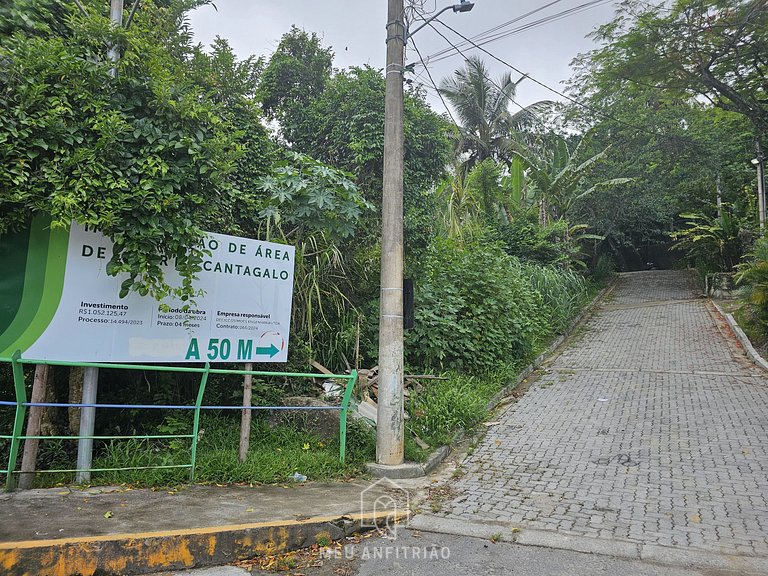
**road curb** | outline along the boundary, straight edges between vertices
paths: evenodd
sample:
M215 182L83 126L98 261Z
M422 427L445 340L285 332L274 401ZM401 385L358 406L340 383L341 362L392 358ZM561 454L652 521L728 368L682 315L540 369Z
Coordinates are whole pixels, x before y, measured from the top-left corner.
M489 402L486 408L489 412L493 410L515 390L520 384L554 355L557 351L594 312L602 301L616 286L616 279L610 285L602 289L598 293L565 328L562 334L555 338L544 351L540 354L518 374L514 381L498 392Z
M768 362L757 352L749 339L738 324L732 314L725 312L717 303L710 299L709 301L717 311L727 322L748 356L754 364L768 372Z
M619 540L594 538L587 536L526 528L507 522L487 520L470 520L439 517L427 514L421 514L410 520L408 527L426 532L448 534L508 542L526 546L533 546L636 560L671 566L735 571L742 574L759 574L768 573L768 558L751 556L720 554L704 550L695 550Z
M320 516L305 519L218 526L179 530L103 535L99 536L0 543L0 572L5 576L88 576L127 575L221 565L265 555L278 554L310 546L321 540L337 540L355 532L407 518L410 512L398 510L333 516Z

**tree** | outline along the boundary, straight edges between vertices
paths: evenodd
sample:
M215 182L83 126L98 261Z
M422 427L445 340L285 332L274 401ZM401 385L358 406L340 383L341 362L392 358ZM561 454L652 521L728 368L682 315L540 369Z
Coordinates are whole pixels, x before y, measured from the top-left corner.
M479 57L469 56L463 69L457 70L452 77L443 79L439 91L452 105L458 116L460 124L460 137L457 153L469 155L465 162L465 168L468 169L488 158L496 160L509 160L510 147L516 137L515 133L532 124L536 118L536 114L549 108L550 103L540 102L513 115L509 110L509 105L513 102L517 86L524 78L514 82L509 72L505 73L496 81L492 80L483 61Z
M768 8L767 0L677 0L670 9L664 4L652 5L643 0L625 0L614 20L598 29L593 36L605 46L577 60L582 69L579 80L590 91L599 91L607 102L620 97L625 88L632 85L648 86L671 95L694 95L704 97L717 107L743 115L751 121L763 139L768 135L768 101L764 98L768 85Z
M333 51L329 48L323 47L318 36L314 33L308 33L293 26L288 33L284 34L276 50L269 60L259 85L259 98L267 116L279 122L282 134L289 143L294 141L293 131L294 127L303 123L305 107L322 93L332 73Z
M663 256L658 251L669 244L669 233L682 223L677 215L689 212L707 213L716 202L718 189L723 202L731 204L740 221L751 212L745 189L755 174L748 161L754 154L755 127L746 116L722 109L706 102L680 81L672 63L665 64L663 55L651 56L650 51L668 49L658 43L648 47L639 41L634 28L643 29L649 22L630 11L634 3L625 3L618 18L600 31L605 45L600 49L581 56L575 60L576 73L570 84L571 93L582 105L570 107L569 117L583 130L591 129L594 153L610 144L612 150L587 179L590 183L622 176L634 179L624 186L605 189L600 194L578 201L574 209L577 220L590 224L597 233L605 237L600 249L610 251L622 266L636 266ZM669 14L660 8L656 17ZM641 51L647 60L639 59Z
M291 148L352 174L355 182L366 199L379 209L381 204L383 159L384 102L385 82L381 71L368 67L361 67L337 72L324 82L324 89L304 105L301 114L293 114L286 108L276 110L281 116L281 133ZM407 244L410 253L425 247L433 232L432 198L426 191L441 180L448 160L449 146L447 135L448 127L444 120L430 109L422 92L412 88L406 91L404 103L405 162L404 179L405 227ZM359 239L358 243L369 244L377 240L379 226L372 211L367 240Z
M586 137L580 139L571 151L567 139L553 134L548 146L536 148L517 147L514 153L522 162L524 172L530 188L521 198L529 198L539 204L540 224L545 225L551 220L563 219L569 216L576 202L589 196L597 190L623 185L631 180L627 178L614 178L585 185L587 177L606 156L608 148L593 154L584 151L589 149L590 138Z
M49 214L54 226L67 226L73 220L102 231L113 240L115 248L107 269L110 274L128 274L121 293L133 290L161 299L171 293L187 299L195 293L191 282L204 252L200 244L203 227L226 219L233 190L229 177L239 155L236 139L219 106L209 100L188 79L188 62L173 54L181 48L191 51L190 40L181 26L186 7L159 8L148 2L128 30L115 30L110 23L105 2L87 1L88 17L69 5L64 32L50 26L50 33L34 34L20 27L0 45L0 185L2 191L0 233L22 226L32 214ZM183 279L182 287L166 285L160 264L173 260ZM106 57L107 45L120 45L122 54L116 78L109 73L113 65Z

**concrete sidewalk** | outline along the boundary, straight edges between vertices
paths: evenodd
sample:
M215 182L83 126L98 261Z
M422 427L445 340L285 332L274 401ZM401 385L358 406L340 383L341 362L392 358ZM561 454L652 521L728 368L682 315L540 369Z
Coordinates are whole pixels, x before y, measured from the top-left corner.
M141 574L155 571L219 565L257 556L277 553L339 538L359 529L397 521L409 515L407 493L386 480L371 482L285 484L281 486L191 486L173 490L134 490L123 487L105 487L82 489L59 488L0 494L0 572L5 576L58 576L104 574Z

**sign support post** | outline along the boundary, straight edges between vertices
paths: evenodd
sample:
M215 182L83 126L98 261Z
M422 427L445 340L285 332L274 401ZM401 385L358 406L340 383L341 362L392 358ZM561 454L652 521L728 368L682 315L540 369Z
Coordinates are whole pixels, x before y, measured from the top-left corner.
M94 433L96 408L92 407L82 407L81 413L78 446L76 484L84 484L89 482L91 478L90 470L92 461L93 433ZM83 371L83 384L81 404L92 405L96 403L97 395L99 369L94 367L85 367Z

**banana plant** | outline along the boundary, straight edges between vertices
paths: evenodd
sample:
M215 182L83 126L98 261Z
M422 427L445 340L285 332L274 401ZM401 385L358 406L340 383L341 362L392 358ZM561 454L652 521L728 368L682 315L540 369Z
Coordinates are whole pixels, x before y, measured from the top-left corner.
M517 146L514 150L515 156L521 163L510 171L513 176L512 182L519 181L520 166L523 170L525 185L516 195L524 206L535 203L539 206L541 224L546 225L549 221L566 218L576 203L600 189L624 184L630 182L631 178L615 178L599 182L587 188L584 187L585 180L600 160L606 156L608 148L582 161L580 159L588 145L589 138L582 138L571 153L566 139L558 136L549 144L542 147L529 147ZM524 197L521 190L525 190Z

